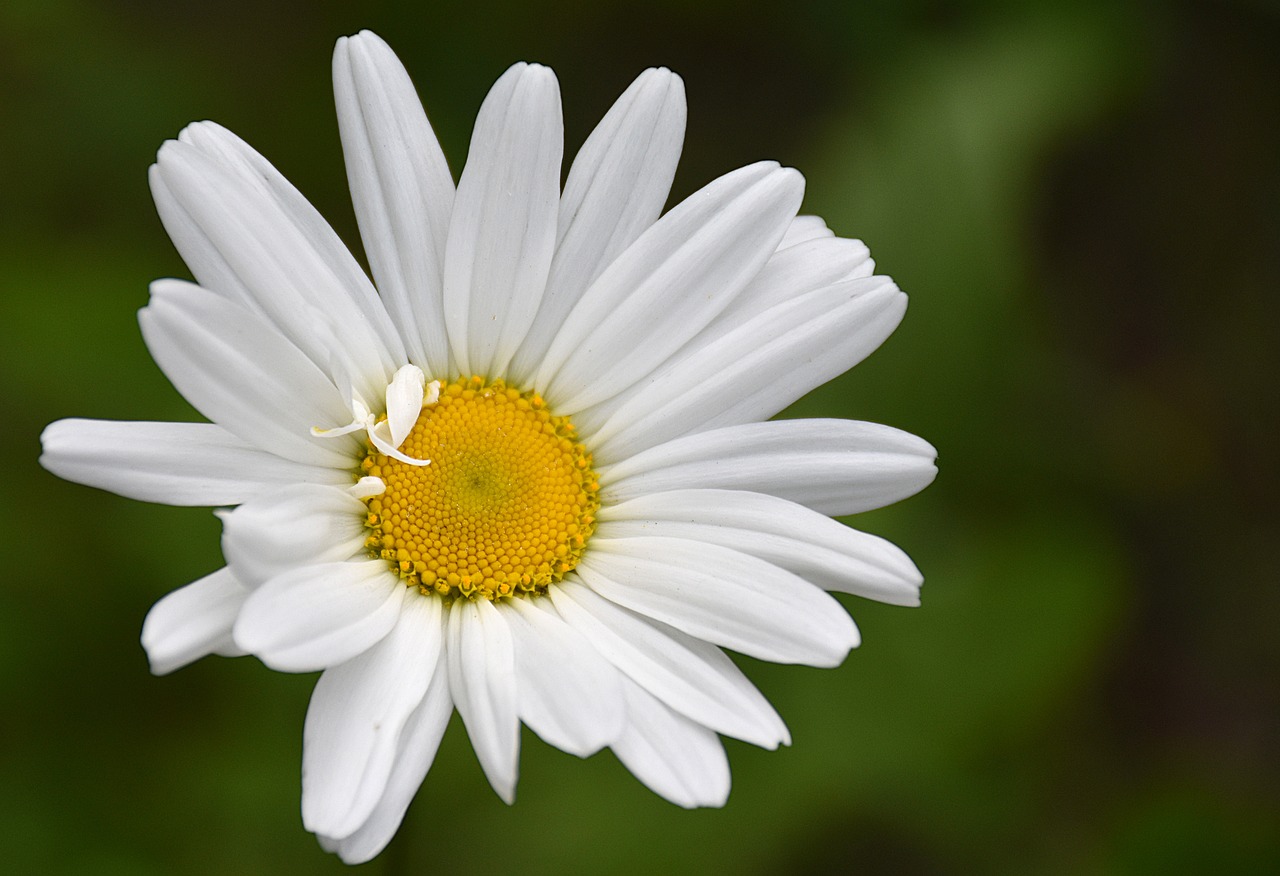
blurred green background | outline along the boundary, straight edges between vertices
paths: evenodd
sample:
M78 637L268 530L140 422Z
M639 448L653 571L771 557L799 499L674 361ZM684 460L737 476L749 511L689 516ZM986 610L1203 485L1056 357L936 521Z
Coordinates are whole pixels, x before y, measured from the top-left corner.
M457 718L399 836L368 873L1280 873L1280 575L1276 574L1280 239L1280 8L1269 2L799 2L675 2L200 3L6 0L0 9L0 373L6 459L0 635L0 869L17 873L329 873L345 869L302 830L298 813L301 725L312 680L270 672L255 661L212 658L162 680L150 676L137 638L144 612L160 595L219 566L218 525L208 510L153 507L61 482L36 467L40 428L60 416L192 420L195 416L150 362L134 322L151 278L188 275L153 213L144 174L159 144L196 118L217 119L263 151L357 247L332 107L328 60L336 37L369 26L393 44L414 77L456 174L462 168L474 113L491 82L517 58L552 64L563 86L568 156L641 68L665 63L686 77L689 131L672 202L727 170L763 157L800 167L809 182L805 205L844 236L861 237L913 301L903 327L872 359L798 404L793 413L882 421L928 437L940 450L940 479L920 497L852 522L902 544L926 574L923 608L905 611L847 599L865 642L837 671L753 664L745 667L789 723L795 745L774 754L729 741L735 788L724 810L684 813L648 793L608 753L580 762L525 734L518 805L508 809L487 788Z

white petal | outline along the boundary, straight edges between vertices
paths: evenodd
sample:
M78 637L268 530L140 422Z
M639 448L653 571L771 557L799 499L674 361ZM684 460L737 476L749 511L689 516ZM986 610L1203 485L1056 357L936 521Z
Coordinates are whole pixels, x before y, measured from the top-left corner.
M775 421L727 427L674 440L642 452L619 463L600 467L601 498L608 505L648 493L687 488L736 489L773 494L807 506L828 515L847 515L888 505L918 492L934 480L936 451L927 442L906 432L878 424L836 419L808 419Z
M461 373L500 377L533 320L543 293L554 249L563 141L559 88L554 74L544 66L515 64L495 84L481 107L474 129L469 155L457 191L446 248L444 275L445 325Z
M243 306L265 319L270 320L255 299L254 293L247 288L237 272L201 228L200 224L187 210L172 191L155 164L148 170L148 181L157 212L168 235L193 276L203 287Z
M445 158L405 69L385 42L367 30L338 40L333 59L333 74L340 132L354 207L364 246L379 292L402 334L411 359L435 375L451 372L443 317L442 266L455 189Z
M858 642L858 631L842 606L822 590L787 571L743 553L715 545L673 538L649 537L606 539L596 534L576 570L586 584L605 598L694 636L763 660L819 666L837 666Z
M508 370L514 382L527 383L534 375L551 342L570 310L601 271L658 218L669 194L682 145L687 114L682 79L665 68L647 70L626 90L583 144L570 170L560 202L557 243L544 298L533 324Z
M721 347L728 337L749 338L741 333L749 327L756 333L749 342L758 346L777 340L776 320L790 318L793 329L796 316L825 305L833 310L815 327L840 339L838 346L845 348L855 342L845 336L857 315L834 312L840 303L892 284L888 277L869 279L873 265L866 247L859 241L828 237L775 252L747 286L696 336L690 339L665 365L625 391L574 414L575 421L584 434L594 434L615 412L632 402L634 396L660 384L668 397L681 394L672 390L699 386L715 363L698 365L705 370L690 375L680 374L674 383L671 376L678 364L705 353L708 347ZM811 356L803 360L809 372L818 370L809 359L838 362L848 358L829 346L814 344L809 347ZM754 381L760 387L791 383L799 379L787 368L768 371ZM819 292L830 302L822 306Z
M408 719L400 735L396 756L387 785L379 801L363 825L349 836L338 840L320 835L321 843L326 849L337 852L345 863L352 864L363 863L373 858L386 846L400 825L409 805L429 770L453 710L453 704L449 696L447 669L442 665L438 665L423 701ZM446 659L446 653L442 651L439 658L442 664Z
M776 305L735 330L705 343L692 342L632 391L601 426L592 429L589 419L578 424L592 435L594 456L603 465L680 436L721 427L761 421L773 416L809 391L848 370L876 349L896 329L906 308L906 298L886 277L843 283Z
M117 493L128 498L174 505L211 506L237 504L285 485L299 482L342 483L349 481L349 473L287 460L251 446L217 425L202 423L123 422L68 419L48 425L41 436L43 451L40 462L47 469L62 478Z
M792 246L807 240L830 237L834 234L821 217L813 215L799 215L792 221L779 245L779 250Z
M311 426L348 421L350 414L331 381L288 340L245 310L194 285L172 280L153 282L151 303L138 314L143 336L154 359L177 389L200 413L248 443L282 457L314 465L348 469L353 465L355 444L348 439L327 442L311 437Z
M223 553L238 578L251 589L293 568L316 563L340 562L356 556L363 546L368 533L363 526L368 507L339 486L293 485L248 502L231 511L219 513L224 528L222 540Z
M644 618L602 597L570 576L551 590L551 598L560 614L596 649L635 682L670 707L698 723L719 732L769 749L791 741L786 728L774 709L730 659L719 648L652 619Z
M304 733L302 815L307 830L334 838L347 837L363 825L384 795L398 750L401 733L410 715L420 705L436 670L443 643L441 599L414 597L406 600L398 623L385 638L356 658L325 671L315 686L307 714Z
M827 237L804 242L775 252L752 280L707 329L708 333L727 332L775 306L809 292L845 281L872 277L875 266L868 249L860 240ZM879 284L863 287L870 290Z
M286 261L285 270L315 269L319 274L306 278L303 297L325 311L340 315L339 324L345 325L348 321L367 321L395 358L403 358L397 333L393 330L381 299L340 237L298 190L274 168L269 161L232 132L212 121L192 123L180 133L178 143L196 150L236 179L243 200L223 206L241 212L240 221L246 223L264 221L275 225L282 242L297 249L276 251L275 256ZM240 278L255 300L267 308L267 299L277 299L281 291L258 283L260 270L270 270L245 260L250 267ZM158 171L171 180L182 172L175 169L172 173L158 160ZM311 262L323 263L323 272L319 267ZM226 192L228 200L236 196Z
M803 197L803 179L796 171L765 161L727 174L695 193L656 222L597 278L565 320L549 349L534 384L555 401L556 409L568 415L614 395L647 375L710 322L760 269L778 242Z
M891 604L918 606L921 575L907 554L886 540L859 531L805 507L773 496L739 491L711 490L679 490L640 496L620 504L601 507L596 537L610 538L653 536L684 538L731 548L778 565L828 590L851 593Z
M151 608L143 624L141 642L147 653L152 673L159 675L167 674L211 653L241 654L232 641L231 630L236 617L249 593L234 577L226 567L166 595Z
M669 801L685 808L723 806L730 789L729 765L722 746L715 733L674 712L637 685L627 682L624 687L628 708L627 732L612 748L620 761L646 786Z
M537 606L527 599L517 598L500 607L510 627L514 644L519 717L546 742L574 755L585 757L611 744L621 734L626 712L618 674L584 638L539 599Z
M386 391L386 411L392 447L398 449L415 425L424 403L425 376L421 369L414 365L405 365L398 370Z
M508 804L514 802L519 746L519 727L513 641L507 622L487 599L455 601L449 610L447 633L448 666L451 696L457 707L484 773L497 794Z
M365 395L380 391L392 371L405 357L403 346L376 292L342 242L314 208L263 158L232 133L211 122L189 125L176 141L168 141L159 152L155 174L201 235L186 246L213 250L237 277L236 290L221 294L248 294L254 306L322 368L336 355L360 381ZM314 331L317 322L336 327L337 346Z
M272 668L288 672L308 672L335 666L360 654L380 641L396 625L407 588L396 579L385 561L327 563L293 569L263 584L249 596L233 629L236 644Z

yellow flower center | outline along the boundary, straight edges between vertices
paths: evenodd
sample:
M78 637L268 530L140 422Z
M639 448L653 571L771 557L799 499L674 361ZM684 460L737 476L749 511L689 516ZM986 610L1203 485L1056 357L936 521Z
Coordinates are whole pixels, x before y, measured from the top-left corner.
M575 566L595 525L599 489L589 454L577 439L570 418L553 416L539 396L473 377L442 386L437 403L425 407L400 449L411 458L431 460L427 466L409 465L371 449L361 464L361 474L380 477L386 485L385 493L367 499L368 550L388 561L408 586L440 596L496 599L543 591Z

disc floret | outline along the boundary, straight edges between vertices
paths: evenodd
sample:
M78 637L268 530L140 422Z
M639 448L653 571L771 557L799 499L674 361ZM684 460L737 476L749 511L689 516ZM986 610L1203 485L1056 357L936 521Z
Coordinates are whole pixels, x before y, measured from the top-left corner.
M575 567L594 529L600 490L591 459L568 417L554 415L539 395L472 375L442 386L435 404L424 405L417 421L400 448L408 457L430 461L429 465L410 465L370 447L357 475L381 478L387 489L366 499L367 550L390 563L407 586L444 597L500 599L543 592Z

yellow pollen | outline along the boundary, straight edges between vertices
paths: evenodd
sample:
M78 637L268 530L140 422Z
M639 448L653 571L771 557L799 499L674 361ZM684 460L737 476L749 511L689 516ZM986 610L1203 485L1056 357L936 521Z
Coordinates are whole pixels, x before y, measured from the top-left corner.
M567 417L555 417L538 394L520 392L498 381L488 384L473 376L443 386L436 404L424 406L414 427L399 449L411 458L431 460L428 466L412 466L370 449L355 475L380 477L387 487L383 494L366 499L369 555L385 559L408 586L439 596L495 599L542 592L575 567L593 530L599 505L597 480L586 451Z

